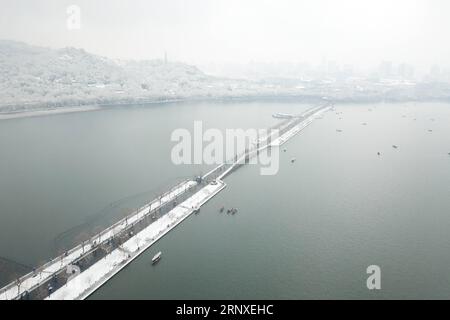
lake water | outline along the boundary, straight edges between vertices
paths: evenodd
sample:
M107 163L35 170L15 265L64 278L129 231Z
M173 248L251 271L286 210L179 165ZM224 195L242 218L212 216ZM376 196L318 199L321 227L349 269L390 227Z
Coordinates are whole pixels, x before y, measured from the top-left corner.
M449 298L450 289L450 103L403 103L399 104L357 104L339 105L286 144L287 152L281 153L279 174L261 177L258 165L247 165L225 179L228 187L204 206L199 214L191 216L117 275L93 295L92 299L126 298L131 299L223 299L416 298ZM142 205L182 179L204 173L210 168L205 165L172 165L170 135L175 128L192 128L195 120L204 120L204 128L265 128L276 123L271 113L300 113L312 105L285 101L223 103L208 102L107 108L97 111L0 121L0 256L27 265L37 265ZM370 292L366 286L368 265L380 265L382 290ZM221 206L239 208L235 216L217 212ZM164 253L158 266L151 266L151 257L160 250Z

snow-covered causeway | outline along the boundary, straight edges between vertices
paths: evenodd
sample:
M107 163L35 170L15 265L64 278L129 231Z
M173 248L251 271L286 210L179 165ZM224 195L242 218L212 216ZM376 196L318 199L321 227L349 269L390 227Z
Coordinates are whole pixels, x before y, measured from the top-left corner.
M107 229L91 238L90 241L81 244L66 253L56 258L34 271L22 277L17 281L10 284L0 290L0 300L16 299L24 293L29 292L51 278L53 274L65 269L70 273L77 270L77 266L71 264L101 243L113 237L147 216L156 209L174 201L177 197L194 187L202 187L167 213L134 235L121 245L82 272L76 272L68 279L67 283L53 292L45 299L58 299L65 300L84 299L91 294L162 237L175 227L223 189L227 186L221 179L233 170L235 166L244 161L246 156L251 156L255 153L271 146L277 147L283 144L305 128L316 118L323 113L333 108L329 105L314 108L304 113L300 122L288 123L285 128L290 128L274 141L268 141L268 137L265 139L266 143L240 156L238 161L230 166L221 165L207 173L203 178L221 172L219 178L204 186L197 186L197 182L189 180L181 183L168 192ZM288 126L297 123L292 128ZM298 117L292 121L299 121Z
M174 200L176 197L197 184L195 181L184 181L165 194L161 197L154 200L150 203L105 230L91 238L91 241L81 244L70 250L65 254L58 257L45 264L33 272L25 275L19 279L20 283L14 282L1 289L0 294L0 300L9 300L14 299L24 293L30 291L41 283L49 279L53 274L66 267L85 253L94 248L96 244L112 237L125 229L130 225L142 218L145 215L161 206Z
M175 227L190 215L198 208L219 192L226 186L224 182L218 180L216 184L210 184L206 186L166 214L148 226L126 242L120 247L116 249L86 270L67 282L65 285L47 297L47 299L67 300L84 299L91 294L158 240Z

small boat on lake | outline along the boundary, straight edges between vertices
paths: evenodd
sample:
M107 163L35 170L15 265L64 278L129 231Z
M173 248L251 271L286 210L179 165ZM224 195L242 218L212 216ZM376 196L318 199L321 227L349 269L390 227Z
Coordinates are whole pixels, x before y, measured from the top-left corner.
M293 115L282 113L276 113L272 115L273 118L282 119L289 119L293 118Z
M157 253L157 255L156 253L152 259L152 263L153 265L157 263L158 263L161 258L162 253L161 251Z

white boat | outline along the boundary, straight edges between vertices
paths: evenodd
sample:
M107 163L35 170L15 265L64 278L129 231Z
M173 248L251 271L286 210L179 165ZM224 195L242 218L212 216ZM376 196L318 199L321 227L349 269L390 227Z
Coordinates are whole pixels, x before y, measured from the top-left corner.
M157 255L156 253L152 259L152 264L156 264L161 258L162 253L161 251L157 253Z
M284 119L289 119L293 118L293 116L289 114L281 113L276 113L272 115L273 118Z

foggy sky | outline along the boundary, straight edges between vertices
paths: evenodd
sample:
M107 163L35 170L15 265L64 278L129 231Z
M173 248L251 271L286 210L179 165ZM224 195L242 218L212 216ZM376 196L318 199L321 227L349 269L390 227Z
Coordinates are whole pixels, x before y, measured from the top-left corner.
M68 46L83 48L90 52L114 58L143 59L161 58L166 50L170 59L196 64L215 62L300 62L319 63L324 59L361 66L378 64L382 60L411 63L419 67L428 67L433 64L450 65L450 2L446 0L333 0L296 1L232 0L88 0L84 1L48 0L0 0L0 38L23 41L27 43L57 48ZM66 29L66 7L76 3L81 9L81 29L73 31Z

